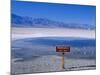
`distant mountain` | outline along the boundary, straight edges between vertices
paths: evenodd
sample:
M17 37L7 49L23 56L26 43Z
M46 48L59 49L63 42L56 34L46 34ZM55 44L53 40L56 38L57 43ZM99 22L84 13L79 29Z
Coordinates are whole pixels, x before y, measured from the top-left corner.
M43 28L72 28L85 29L95 29L95 25L81 24L72 23L68 24L61 22L54 21L44 18L35 18L27 17L19 16L15 14L10 15L12 16L11 19L12 27L30 27Z

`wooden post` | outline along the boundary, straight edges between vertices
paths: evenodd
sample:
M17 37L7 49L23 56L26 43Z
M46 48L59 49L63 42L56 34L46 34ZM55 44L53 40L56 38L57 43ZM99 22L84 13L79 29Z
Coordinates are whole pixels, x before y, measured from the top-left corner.
M62 52L62 69L65 69L64 64L64 52Z

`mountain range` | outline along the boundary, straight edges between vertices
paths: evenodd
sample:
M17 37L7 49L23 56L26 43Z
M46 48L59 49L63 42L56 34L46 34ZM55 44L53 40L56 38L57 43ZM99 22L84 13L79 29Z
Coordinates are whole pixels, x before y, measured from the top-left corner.
M64 22L55 21L45 18L36 18L30 17L20 16L12 13L11 16L11 21L12 27L28 27L41 28L69 28L82 29L87 29L91 30L95 29L95 25L84 24L70 23L62 23Z

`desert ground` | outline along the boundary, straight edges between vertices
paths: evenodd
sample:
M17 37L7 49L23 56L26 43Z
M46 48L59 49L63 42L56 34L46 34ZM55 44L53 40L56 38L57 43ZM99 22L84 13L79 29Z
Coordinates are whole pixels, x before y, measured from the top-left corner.
M11 74L14 75L25 74L34 73L47 72L64 71L87 70L92 70L96 69L95 49L95 45L91 46L81 47L73 47L71 48L72 54L70 55L70 54L68 55L74 57L76 56L79 58L70 58L66 56L65 57L65 69L62 69L61 66L61 56L55 52L55 46L46 45L45 43L43 44L42 44L44 41L40 44L38 40L37 38L45 37L49 37L49 42L47 41L48 39L46 39L46 40L49 44L51 39L51 43L52 45L52 40L56 40L56 42L58 41L62 41L61 39L57 40L56 39L58 37L69 37L80 38L91 39L95 40L95 30L91 30L75 29L57 28L12 28L12 53L13 51L15 55L17 51L18 57L13 57L12 55L11 64ZM68 41L70 39L64 39L64 41ZM50 53L49 54L45 55L46 53ZM29 40L30 38L34 40ZM80 57L84 57L85 58L80 58ZM52 38L52 37L56 37L56 38ZM42 53L44 54L42 55L40 55ZM76 52L77 54L73 53ZM42 52L40 53L40 50ZM24 56L25 54L25 57L22 57ZM38 43L36 42L38 41ZM21 52L22 54L20 54ZM23 56L21 55L23 54ZM27 40L29 41L26 41ZM54 42L55 44L55 41ZM27 57L28 56L30 57Z
M60 71L68 71L83 70L90 70L88 69L92 70L95 69L96 65L94 64L96 64L95 59L88 60L86 59L73 59L65 58L65 69L62 69L61 64L61 58L62 57L53 55L51 56L52 55L48 55L46 56L42 56L38 57L35 59L34 57L30 59L25 59L27 60L22 59L12 60L12 67L13 65L12 70L12 74L26 74L31 73L46 72L53 72L57 71L55 72Z

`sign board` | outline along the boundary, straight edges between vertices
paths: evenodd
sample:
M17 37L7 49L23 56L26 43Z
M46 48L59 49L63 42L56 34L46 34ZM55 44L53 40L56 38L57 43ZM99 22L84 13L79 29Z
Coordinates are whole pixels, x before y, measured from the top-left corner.
M68 46L56 46L56 52L70 52L70 47Z

